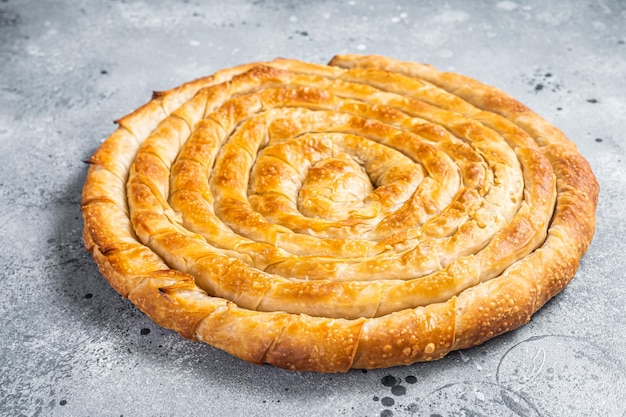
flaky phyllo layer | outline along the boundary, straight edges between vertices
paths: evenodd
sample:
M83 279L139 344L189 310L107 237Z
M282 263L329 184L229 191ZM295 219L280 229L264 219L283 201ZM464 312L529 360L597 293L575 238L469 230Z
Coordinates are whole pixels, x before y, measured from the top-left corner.
M505 93L460 75L440 72L430 66L375 56L337 56L326 66L284 59L239 66L155 95L151 102L118 121L119 127L88 160L91 165L83 193L84 241L110 284L159 324L189 338L201 340L250 362L302 370L337 373L352 368L377 368L437 359L456 349L471 347L519 326L570 281L593 236L598 185L587 162L561 132Z

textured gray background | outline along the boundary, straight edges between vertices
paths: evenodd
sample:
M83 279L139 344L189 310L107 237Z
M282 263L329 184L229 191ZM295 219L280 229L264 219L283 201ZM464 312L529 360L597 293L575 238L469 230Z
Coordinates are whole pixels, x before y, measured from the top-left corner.
M257 0L191 1L0 1L0 415L107 416L198 415L274 415L459 416L513 415L517 416L626 415L625 239L626 183L626 3L620 0L555 2L537 0L465 2L458 0L425 2L360 0L346 2ZM207 345L190 342L156 326L108 286L84 250L81 239L80 194L87 167L83 162L115 127L111 122L148 100L152 90L163 90L230 65L282 56L324 63L337 53L382 53L396 58L431 63L440 68L464 73L506 90L565 131L591 163L602 185L595 240L570 286L541 310L527 326L474 349L453 353L439 362L366 372L353 371L341 376L297 373L247 364Z

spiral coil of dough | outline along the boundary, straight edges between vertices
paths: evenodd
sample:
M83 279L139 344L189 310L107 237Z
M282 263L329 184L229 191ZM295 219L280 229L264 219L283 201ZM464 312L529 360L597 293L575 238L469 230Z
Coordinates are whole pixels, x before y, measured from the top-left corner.
M338 55L326 66L285 59L239 66L155 95L151 102L118 121L119 127L88 160L91 165L83 191L84 241L110 285L159 324L190 338L201 340L250 362L301 370L342 373L351 368L378 368L443 358L449 351L474 346L523 324L570 281L593 236L598 185L587 162L561 132L505 93L460 75L440 72L430 66L377 56Z

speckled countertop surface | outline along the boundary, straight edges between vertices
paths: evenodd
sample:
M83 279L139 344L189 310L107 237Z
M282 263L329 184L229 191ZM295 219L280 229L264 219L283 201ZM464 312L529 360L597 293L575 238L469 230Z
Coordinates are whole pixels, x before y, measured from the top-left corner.
M626 223L623 219L626 208L626 5L624 1L391 1L357 0L341 2L309 0L201 1L58 1L0 0L0 254L0 415L13 416L295 415L420 416L626 416L626 283ZM335 53L382 53L399 59L426 62L445 70L461 72L504 89L566 132L589 160L602 185L595 238L573 282L520 329L474 349L453 353L438 362L382 370L332 375L298 373L247 364L209 346L191 342L158 327L109 287L83 248L81 238L80 194L87 168L83 162L114 129L113 121L148 100L152 90L162 90L236 64L284 56L325 64Z

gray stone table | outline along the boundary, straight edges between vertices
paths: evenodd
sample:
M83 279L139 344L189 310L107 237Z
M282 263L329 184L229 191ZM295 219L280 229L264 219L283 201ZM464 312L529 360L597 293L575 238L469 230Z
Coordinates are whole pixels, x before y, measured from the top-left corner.
M626 416L626 283L626 2L619 0L557 1L531 0L501 1L391 1L357 0L338 2L318 0L138 1L0 0L0 416L272 416L313 415L336 416ZM187 341L172 332L160 328L110 288L83 247L81 237L80 195L87 168L83 162L116 127L111 122L147 101L153 90L164 90L225 67L282 56L325 64L336 53L380 53L400 59L430 63L442 69L460 72L506 90L563 130L588 158L601 184L596 236L573 282L522 328L473 349L453 353L438 362L375 371L330 375L290 372L268 366L250 365L204 344Z

